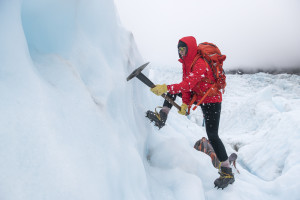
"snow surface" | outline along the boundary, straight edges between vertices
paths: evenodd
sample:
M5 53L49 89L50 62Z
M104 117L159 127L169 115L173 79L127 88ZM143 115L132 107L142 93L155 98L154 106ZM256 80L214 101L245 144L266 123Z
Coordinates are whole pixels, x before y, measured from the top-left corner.
M175 108L171 110L166 127L158 131L144 116L146 111L162 104L163 99L152 94L147 87L136 79L126 82L126 77L136 68L145 62L140 56L131 33L123 29L116 13L113 1L95 0L86 1L32 0L1 0L0 5L0 91L2 95L0 101L0 200L80 200L153 199L157 200L182 199L299 199L300 193L299 173L300 163L299 153L300 125L299 121L300 105L300 76L259 74L253 75L228 75L228 84L224 98L220 129L220 135L224 142L228 153L238 151L238 168L242 174L235 173L236 182L222 191L213 188L213 182L218 176L217 171L212 165L208 156L193 149L194 142L206 135L202 123L202 114L199 108L189 119L178 114ZM179 82L181 77L181 68L178 62L178 69L149 66L142 72L155 83L172 83Z
M298 155L300 151L299 143L300 139L300 76L283 74L277 75L272 75L261 73L251 75L227 75L227 86L223 98L221 120L219 134L224 143L228 154L234 152L238 153L238 167L240 174L234 169L236 182L223 191L218 191L213 188L213 182L217 176L216 171L210 163L210 158L204 154L193 149L194 142L207 135L202 124L203 120L201 108L192 113L190 119L179 115L174 107L171 111L167 122L167 126L151 136L153 141L149 148L150 156L150 165L161 168L161 172L155 172L153 176L157 180L165 177L162 185L169 184L167 189L163 189L154 199L196 199L300 199L300 186L298 182L300 176L298 172L300 165L300 159ZM156 67L151 67L150 76L155 83L175 83L181 80L181 67L168 69ZM152 103L153 107L163 104L163 99L158 98ZM177 187L183 193L178 195ZM181 104L180 97L176 103ZM170 174L165 176L161 174Z

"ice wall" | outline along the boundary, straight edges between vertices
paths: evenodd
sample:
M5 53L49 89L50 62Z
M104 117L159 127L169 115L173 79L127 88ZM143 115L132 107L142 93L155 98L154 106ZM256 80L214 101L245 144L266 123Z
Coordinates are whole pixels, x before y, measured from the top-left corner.
M104 0L75 1L71 0L62 1L56 0L1 0L0 5L0 90L1 94L0 107L1 112L0 117L0 199L11 200L58 199L148 199L149 195L144 164L144 143L147 133L142 124L143 112L137 112L147 100L141 89L141 84L134 80L130 83L125 82L127 75L143 62L134 43L132 35L121 27L112 1Z

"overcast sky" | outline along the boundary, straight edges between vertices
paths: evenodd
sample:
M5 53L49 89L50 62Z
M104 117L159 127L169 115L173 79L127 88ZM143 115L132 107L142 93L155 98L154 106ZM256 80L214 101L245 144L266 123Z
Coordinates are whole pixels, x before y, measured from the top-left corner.
M206 41L214 43L218 46L223 54L227 55L226 68L263 66L272 67L283 67L295 65L300 66L300 0L202 0L115 0L116 5L123 25L126 29L132 32L139 49L145 61L150 61L153 65L166 66L180 66L178 62L177 43L181 37L193 35L196 38L198 43Z

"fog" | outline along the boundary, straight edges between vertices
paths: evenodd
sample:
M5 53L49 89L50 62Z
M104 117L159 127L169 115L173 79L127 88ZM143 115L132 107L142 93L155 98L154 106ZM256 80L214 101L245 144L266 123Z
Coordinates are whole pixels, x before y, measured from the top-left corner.
M300 68L300 1L294 0L249 0L245 1L233 0L224 1L220 0L207 1L201 0L187 0L183 1L177 0L115 0L123 26L133 33L139 49L144 59L158 66L172 66L176 67L180 66L178 62L178 55L176 47L179 39L182 37L191 35L195 37L198 43L206 41L217 44L221 50L223 54L227 55L226 66L227 69L243 68L276 68L280 69L293 67Z

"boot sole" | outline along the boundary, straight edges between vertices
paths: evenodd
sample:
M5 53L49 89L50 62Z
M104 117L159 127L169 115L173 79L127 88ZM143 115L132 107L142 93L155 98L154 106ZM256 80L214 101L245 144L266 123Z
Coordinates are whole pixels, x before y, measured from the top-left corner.
M222 190L228 186L230 184L232 184L236 181L233 179L229 181L227 185L225 185L222 187L217 186L215 183L215 187L217 187L217 189L221 188Z

